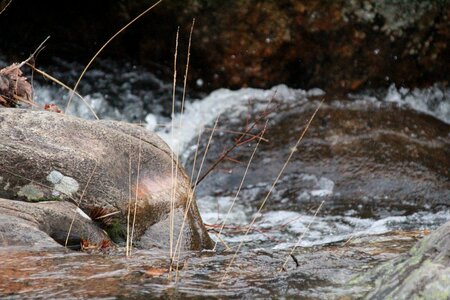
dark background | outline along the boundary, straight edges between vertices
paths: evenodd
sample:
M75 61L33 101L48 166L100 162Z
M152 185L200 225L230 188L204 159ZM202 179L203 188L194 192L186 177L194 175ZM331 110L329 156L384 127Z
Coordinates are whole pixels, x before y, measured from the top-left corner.
M367 88L385 87L394 83L398 86L423 87L438 82L448 85L449 78L450 54L448 43L450 39L450 5L448 1L407 1L403 0L341 1L296 1L292 0L228 1L175 0L164 1L120 35L107 47L100 57L123 61L132 61L167 79L171 79L176 30L180 25L179 71L181 75L186 55L191 19L196 18L191 55L190 85L200 78L206 83L201 89L208 91L220 87L239 88L245 86L267 88L280 83L285 83L293 87L351 91ZM9 61L20 61L27 57L48 35L52 36L38 58L38 64L52 64L56 58L79 62L83 66L109 38L129 21L155 2L151 1L46 1L14 0L0 16L0 53ZM0 9L9 1L2 0Z

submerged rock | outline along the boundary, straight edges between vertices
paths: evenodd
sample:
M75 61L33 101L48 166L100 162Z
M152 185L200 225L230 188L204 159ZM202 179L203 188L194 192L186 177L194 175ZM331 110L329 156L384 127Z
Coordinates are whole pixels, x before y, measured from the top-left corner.
M198 249L207 248L212 244L206 232L194 201L186 213L186 205L191 194L190 182L182 168L177 166L177 162L170 149L156 134L134 125L111 121L88 121L55 113L17 109L0 109L0 197L8 199L36 202L61 200L57 204L60 210L72 211L74 204L93 219L117 241L124 240L127 234L127 218L134 224L134 239L143 247L148 248L154 246L169 247L170 226L169 217L172 199L174 208L174 233L176 242L185 213L187 220L183 228L183 247L187 249ZM33 211L32 207L41 207L43 203L27 203L27 210ZM49 229L48 233L56 223L47 222ZM39 219L37 228L41 229L42 221ZM51 212L47 218L53 217Z
M371 271L367 274L363 276L363 280L368 280L375 283L375 289L365 296L368 299L450 299L450 222L447 222L414 246L407 254L387 262Z
M311 206L316 207L322 200L326 200L320 214L327 215L340 215L345 211L351 210L353 215L365 218L377 218L391 216L407 216L421 210L436 211L450 207L448 196L450 192L450 126L432 117L405 107L399 107L395 104L374 102L327 101L323 104L277 184L265 208L271 210L281 210L308 211ZM268 142L262 141L250 167L240 195L244 202L254 206L264 198L308 120L319 104L315 101L283 104L274 99L277 111L271 115L270 124L264 137ZM200 198L213 191L220 196L234 196L256 143L241 146L231 154L233 161L224 161L220 169L204 181L198 190ZM208 163L212 164L235 141L230 135L216 134L208 155ZM246 124L243 117L238 119L239 124L228 128L241 132L245 131L241 124ZM231 124L233 120L224 120L228 113L223 113L222 122ZM224 186L236 188L224 190ZM208 139L207 135L203 139L203 144ZM262 165L272 166L267 168Z

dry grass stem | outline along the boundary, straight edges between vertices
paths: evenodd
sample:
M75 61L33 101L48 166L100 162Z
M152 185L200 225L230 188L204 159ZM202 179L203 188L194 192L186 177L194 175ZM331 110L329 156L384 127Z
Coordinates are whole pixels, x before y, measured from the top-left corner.
M190 181L192 184L194 176L195 172L196 165L198 154L199 147L202 134L203 134L203 131L200 129L197 135L198 136L197 140L196 147L194 155L193 163L191 172Z
M238 247L225 271L225 273L219 285L221 285L226 277L229 269L230 269L236 258L238 253L244 242L244 238L246 237L256 221L256 217L257 218L264 207L273 190L280 179L291 159L293 155L297 150L298 145L299 145L310 126L317 113L321 106L324 100L322 100L312 115L301 134L292 148L289 155L270 188L268 192L251 222L248 227L241 242L239 243Z
M11 4L12 0L9 0L3 7L0 11L0 15L7 9L10 4ZM6 1L2 1L2 5L3 3L4 2Z
M129 178L129 195L128 200L127 219L127 228L126 247L126 256L128 257L130 254L130 241L131 243L130 234L130 222L131 208L132 194L132 190L131 171L131 157L132 149L131 142L130 140L129 160L128 172Z
M120 213L120 211L113 211L115 212L108 213L103 215L96 218L94 219L98 220L101 219L99 220L106 218Z
M169 277L171 277L172 266L173 258L173 247L174 225L175 201L177 183L176 183L178 175L178 154L174 153L175 149L172 149L171 154L171 182L172 186L169 219L169 252L170 262L169 273ZM176 93L177 71L177 56L178 52L179 30L178 26L176 34L175 47L174 58L173 81L172 100L171 123L172 126L171 131L171 139L174 143L174 127L175 107Z
M76 204L77 208L79 208L85 193L88 187L97 168L98 164L97 161L91 173L79 199L77 203ZM64 247L65 246L67 249L67 246L70 235L76 216L79 213L75 210L68 232L66 238Z
M187 85L187 81L189 68L190 56L191 45L193 29L195 24L195 19L193 19L191 25L189 39L187 53L187 57L186 61L184 78L183 83L183 88L182 99L180 115L179 124L180 129L182 126L183 117L184 111L185 100ZM178 170L179 159L180 145L178 144L176 152L176 156L177 170ZM176 281L178 280L179 262L181 251L179 251L177 262L176 271ZM176 177L177 175L177 171L175 175ZM189 209L189 206L186 208ZM172 127L172 131L173 133L173 129ZM175 250L176 252L176 247ZM173 262L173 257L172 260Z
M136 218L137 210L137 206L139 190L140 170L141 159L142 149L142 131L140 131L139 144L138 161L137 168L136 183L135 196L134 207L132 225L131 230L131 234L129 246L129 254L131 254L133 243L135 227Z
M310 227L315 220L316 217L318 213L322 207L325 201L326 200L323 200L315 212L312 219L311 220L307 226L305 230L300 237L294 246L289 253L279 272L281 272L286 269L285 268L285 267L288 262L290 257L293 257L293 254L296 249L297 248L304 237L309 230Z
M181 244L182 234L189 210L189 209L194 198L195 192L197 185L198 184L195 184L193 189L192 190L190 195L189 195L183 220L175 248L175 252L178 248L180 252L181 250ZM203 155L201 163L200 162L199 170L197 174L197 179L195 180L198 180L206 157L210 146L211 144L212 138L215 131L216 130L212 130L207 143L204 155ZM219 115L216 120L213 128L217 127L220 116L221 115Z
M121 33L125 30L136 21L139 19L159 4L163 0L159 0L159 1L152 5L132 20L124 26L117 32L106 42L102 45L102 46L95 54L91 59L83 70L75 85L73 89L73 92L70 93L69 99L65 110L66 113L69 107L75 91L76 91L81 80L88 69L101 52L103 51L105 47Z
M99 120L99 118L92 107L89 104L79 93L75 91L65 84L64 83L45 72L28 63L26 64L34 71L35 71L46 78L54 82L64 88L73 93L83 101L83 102L89 109L97 120Z

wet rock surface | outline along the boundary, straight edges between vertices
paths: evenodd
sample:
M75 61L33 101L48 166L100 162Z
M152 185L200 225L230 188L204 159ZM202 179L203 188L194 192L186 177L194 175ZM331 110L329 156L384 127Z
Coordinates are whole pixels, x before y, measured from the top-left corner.
M448 299L450 296L450 222L447 222L415 245L408 253L389 261L374 269L362 276L367 280L375 283L375 289L366 295L366 299Z
M438 211L449 207L450 175L450 126L430 116L391 103L338 101L326 101L320 109L275 188L266 206L268 210L285 210L306 211L325 200L321 214L340 214L344 210L352 210L352 214L369 218L383 217L391 214L408 215L420 208L432 211ZM261 143L250 167L239 200L254 205L263 200L305 125L320 102L310 102L285 104L274 99L275 112L269 115L269 126L264 137L267 141ZM238 187L246 166L257 142L253 141L232 152L231 159L225 161L198 189L199 195L206 196L203 190L214 191L218 195L232 197L236 191L222 188L228 186ZM235 142L231 135L218 132L215 136L206 161L210 165ZM231 128L238 132L246 131L239 120ZM193 158L189 157L187 165L189 170ZM258 130L253 130L254 135L263 128L261 123ZM225 113L222 122L229 123ZM254 100L253 106L258 106L258 100ZM208 137L203 138L203 145Z
M170 229L159 225L158 230L150 229L166 219L169 213L172 197L177 211L176 217L183 219L190 190L189 181L180 167L173 171L177 176L172 177L172 165L177 165L170 150L164 142L153 133L134 125L110 121L88 121L55 113L17 109L0 109L0 134L2 138L0 145L0 197L28 202L57 201L55 205L68 214L72 211L75 203L88 215L95 216L97 221L107 214L112 215L100 223L108 230L113 230L116 234L115 239L120 241L126 237L127 214L136 208L135 234L136 240L145 237L145 242L140 243L142 247L149 248L153 246L168 247ZM210 245L210 239L206 232L194 201L187 214L187 223L183 230L183 247L189 249L201 249ZM36 209L45 204L38 203L23 203L29 211ZM42 219L37 218L38 228L44 225ZM51 227L57 223L47 222L47 227ZM48 228L45 232L51 232L53 228ZM177 223L178 232L182 225ZM151 241L157 235L157 242Z
M3 261L0 277L0 291L4 297L13 299L19 296L26 299L43 296L100 297L98 298L119 297L143 299L151 297L202 298L226 297L233 299L240 299L249 295L263 298L280 297L314 299L342 299L342 297L361 298L371 289L371 282L363 281L357 285L348 283L355 275L364 273L381 263L396 257L408 250L423 233L419 232L395 232L387 234L369 237L357 237L345 243L338 243L331 245L297 249L294 254L299 266L286 252L260 248L240 253L232 267L226 268L233 254L229 252L209 253L183 253L176 290L168 280L168 264L167 253L138 250L130 257L126 257L121 253L110 253L110 255L88 255L71 252L63 255L58 251L36 252L0 250ZM288 259L285 271L280 272L281 265Z

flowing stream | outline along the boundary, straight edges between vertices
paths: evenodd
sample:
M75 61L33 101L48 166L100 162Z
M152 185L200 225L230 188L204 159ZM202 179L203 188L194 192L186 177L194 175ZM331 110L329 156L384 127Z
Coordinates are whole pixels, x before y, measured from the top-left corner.
M264 115L268 117L267 131L257 150L241 188L237 195L248 161L256 146L257 137L241 145L197 187L197 200L202 217L218 247L218 252L183 253L179 270L169 278L167 252L136 250L130 258L126 258L122 249L105 254L35 249L1 248L0 291L10 299L43 298L147 299L152 297L201 296L241 298L302 296L313 299L332 299L345 296L360 297L370 289L370 283L355 285L347 284L352 277L380 263L407 251L421 237L450 219L450 196L449 170L437 164L440 160L421 156L420 149L440 149L450 142L450 89L438 85L423 89L408 89L392 86L385 90L373 90L353 95L338 96L316 89L306 91L281 85L265 90L246 88L234 91L222 89L186 101L183 115L175 113L172 131L171 110L171 83L163 82L151 73L133 65L99 61L96 68L87 73L78 90L101 118L120 120L139 124L157 132L179 156L189 174L193 168L196 173L216 119L218 123L202 171L206 170L227 149L232 146L251 122ZM63 108L67 104L68 92L57 86L34 75L35 99L38 103L54 103ZM55 67L47 70L53 76L67 83L72 83L81 69L78 65L59 60ZM323 98L325 100L289 164L272 190L272 185L308 120ZM86 105L75 97L67 113L88 119L94 119ZM400 131L407 144L392 142L389 137L396 136ZM232 266L228 267L236 248L243 244ZM178 95L176 109L181 110L181 90L177 89ZM264 122L260 122L251 133L256 134L262 130ZM255 224L246 235L247 228L254 218ZM220 228L226 217L224 231L219 235ZM264 208L257 212L269 192ZM198 150L198 157L194 166L194 157ZM285 271L279 271L285 262ZM288 255L295 246L293 256Z

